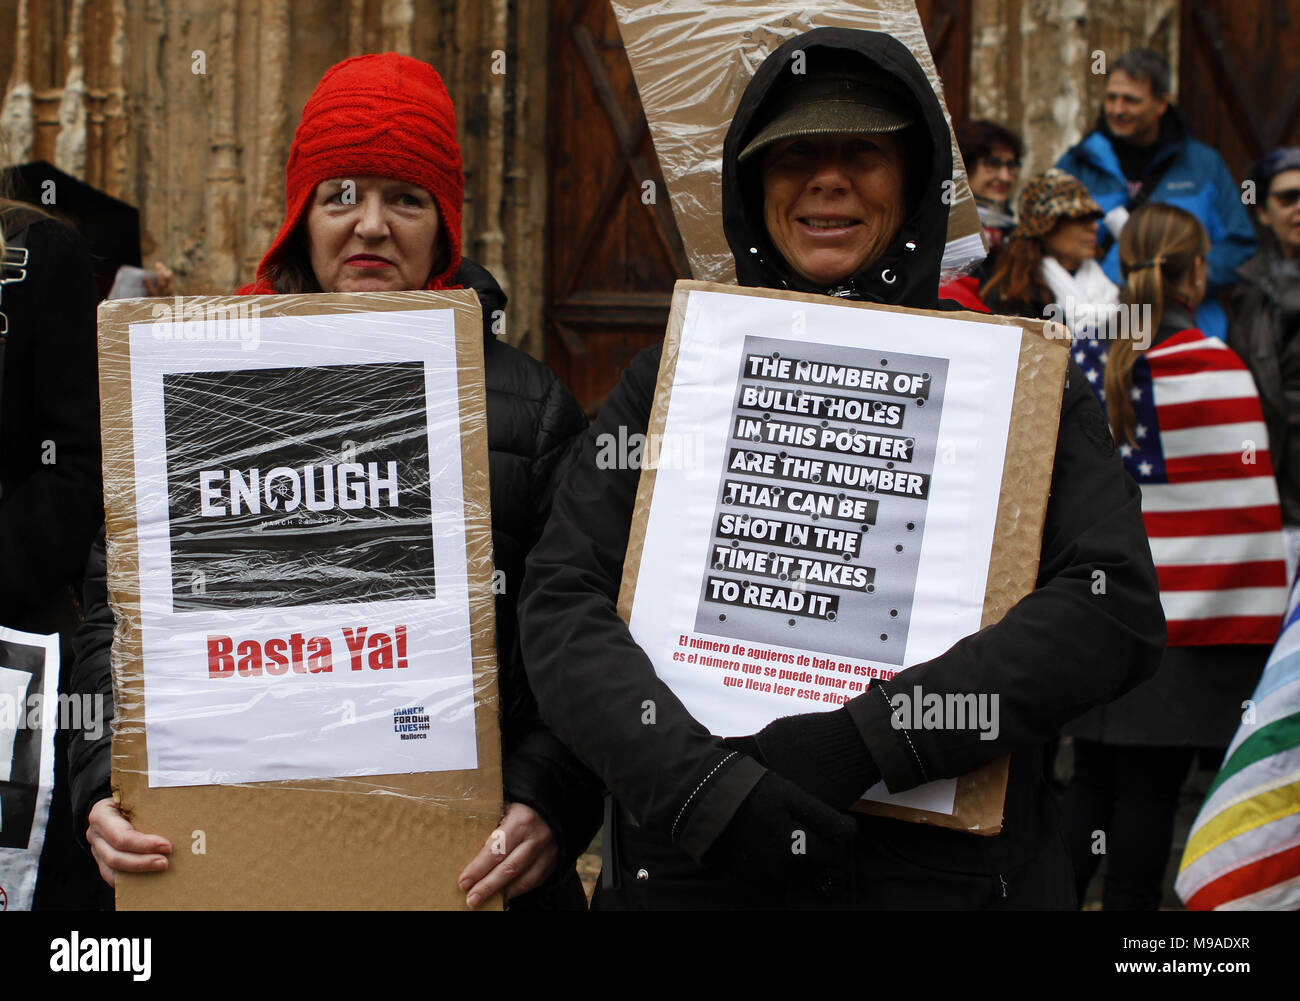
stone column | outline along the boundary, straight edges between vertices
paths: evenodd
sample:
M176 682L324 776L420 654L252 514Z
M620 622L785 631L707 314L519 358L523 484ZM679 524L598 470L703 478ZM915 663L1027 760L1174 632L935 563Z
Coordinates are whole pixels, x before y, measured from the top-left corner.
M29 0L19 0L13 44L15 49L12 72L0 112L0 158L6 163L20 163L29 160L34 143L35 131L34 97L31 76L31 49Z

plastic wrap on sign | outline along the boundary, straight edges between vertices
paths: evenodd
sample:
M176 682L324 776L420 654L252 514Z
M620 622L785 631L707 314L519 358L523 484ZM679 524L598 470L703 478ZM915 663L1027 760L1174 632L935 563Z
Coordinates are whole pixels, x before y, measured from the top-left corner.
M699 723L714 734L755 733L779 717L829 711L879 684L902 729L921 729L919 705L953 704L946 726L996 740L998 693L925 693L899 679L907 669L942 655L961 639L1000 621L1036 584L1068 358L1068 336L1061 325L971 313L906 309L789 291L677 282L646 436L666 449L639 481L617 608L660 678ZM986 836L1002 831L1010 758L1002 756L968 773L891 793L882 782L865 792L853 810ZM690 440L692 462L661 460Z
M502 809L482 332L479 302L473 291L127 299L100 307L100 346L109 595L115 616L113 785L123 811L140 830L165 835L175 847L167 873L117 878L119 908L351 908L464 907L455 877L495 827Z
M735 281L733 260L722 229L721 156L727 131L746 85L765 58L788 39L818 27L877 30L891 34L910 49L930 80L952 128L939 78L914 0L830 0L813 8L799 0L735 3L712 0L611 0L635 78L694 279L727 283ZM943 282L960 275L986 256L978 214L954 135L952 143L953 173L948 239L943 259Z

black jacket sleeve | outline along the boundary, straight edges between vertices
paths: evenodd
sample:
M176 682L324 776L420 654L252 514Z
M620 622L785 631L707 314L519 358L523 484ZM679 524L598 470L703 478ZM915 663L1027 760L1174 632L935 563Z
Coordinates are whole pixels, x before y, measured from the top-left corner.
M615 610L640 471L616 453L615 443L631 441L646 432L661 351L656 346L638 355L606 402L555 500L550 522L529 560L519 615L527 670L544 719L641 824L660 831L696 858L702 857L763 772L753 760L728 750L697 721L656 675L649 660Z
M577 857L585 850L600 825L602 810L602 787L599 779L583 766L537 715L534 700L526 700L526 718L512 721L511 741L503 767L506 801L524 803L541 815L555 835L560 859L557 876L567 875ZM549 517L556 488L572 462L587 421L575 399L558 379L548 373L550 383L540 408L533 456L529 462L528 485L530 527L529 547L539 538ZM526 676L518 680L526 685Z
M902 790L934 779L959 775L1021 747L1051 739L1068 719L1135 686L1155 670L1164 641L1164 622L1136 487L1125 474L1098 405L1078 368L1072 364L1063 408L1037 588L1001 621L958 643L943 656L898 674L889 688L874 685L850 704L854 721L891 790ZM599 467L599 445L604 435L645 433L659 352L639 355L608 401L556 503L552 521L530 560L521 617L529 673L544 717L642 824L661 831L699 859L763 772L751 758L732 755L694 719L661 681L617 614L616 601L638 479L637 470ZM997 693L1000 729L997 739L981 740L978 730L905 732L892 727L889 691L920 684L926 692Z
M75 833L83 845L90 810L98 800L111 796L111 722L114 712L114 696L110 663L110 653L115 623L107 596L105 538L103 528L92 547L86 567L84 590L85 617L74 638L75 658L70 679L72 693L78 697L99 696L92 703L104 707L99 726L100 735L93 740L87 727L72 735L69 742L69 775Z
M96 295L90 258L84 241L75 231L51 219L41 219L28 226L26 243L30 261L26 280L5 286L1 307L8 316L9 333L5 349L0 473L4 488L0 518L0 619L12 625L61 585L78 580L95 530L102 520L96 330Z

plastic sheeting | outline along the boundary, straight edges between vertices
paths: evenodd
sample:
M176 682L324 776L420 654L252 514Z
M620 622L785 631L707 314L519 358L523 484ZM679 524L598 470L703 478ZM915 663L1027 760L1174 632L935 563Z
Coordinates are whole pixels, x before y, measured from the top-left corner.
M910 48L929 77L949 119L938 74L913 0L834 0L812 8L796 0L750 3L708 0L611 0L633 71L694 279L727 283L735 280L732 258L721 225L721 156L727 129L747 83L767 56L790 38L821 26L887 31ZM985 257L985 249L978 214L954 136L953 143L953 196L942 281L951 280Z
M178 849L166 874L119 881L119 906L464 906L453 874L474 855L501 815L501 794L481 317L473 291L128 300L101 308L101 381L110 598L117 620L112 654L116 709L113 766L123 808L140 829L166 835ZM320 880L334 880L331 897L318 896ZM205 850L185 853L200 831Z
M1070 342L1064 327L1040 321L887 307L796 292L677 282L647 434L659 457L640 477L618 607L657 671L692 714L714 733L752 733L775 718L847 702L869 682L944 653L959 637L996 623L1035 586ZM877 785L854 810L985 835L1001 831L1010 759L1004 756L950 782L921 785L893 797ZM997 736L997 695L971 693L972 702L949 725ZM886 424L833 416L869 385ZM903 703L889 699L918 730L921 694L914 686ZM890 419L904 451L880 454ZM764 383L777 391L773 399L745 398ZM672 537L672 558L663 559L665 532Z

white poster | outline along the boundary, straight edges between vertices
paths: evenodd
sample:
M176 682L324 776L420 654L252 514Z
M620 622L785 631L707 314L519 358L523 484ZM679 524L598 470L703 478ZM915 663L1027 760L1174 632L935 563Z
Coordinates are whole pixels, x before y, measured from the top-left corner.
M471 769L477 765L461 465L461 426L452 310L437 309L287 317L213 318L131 325L130 338L148 770L150 786L175 786Z
M37 635L0 627L0 910L30 910L35 890L40 856L44 843L54 779L54 737L58 724L59 636Z
M935 657L980 628L1021 340L1018 328L954 319L693 290L689 295L659 462L629 628L660 674L695 717L719 737L752 734L777 717L833 708L862 693L872 679L890 679L901 669ZM944 780L892 797L880 783L865 797L952 814L956 780Z

